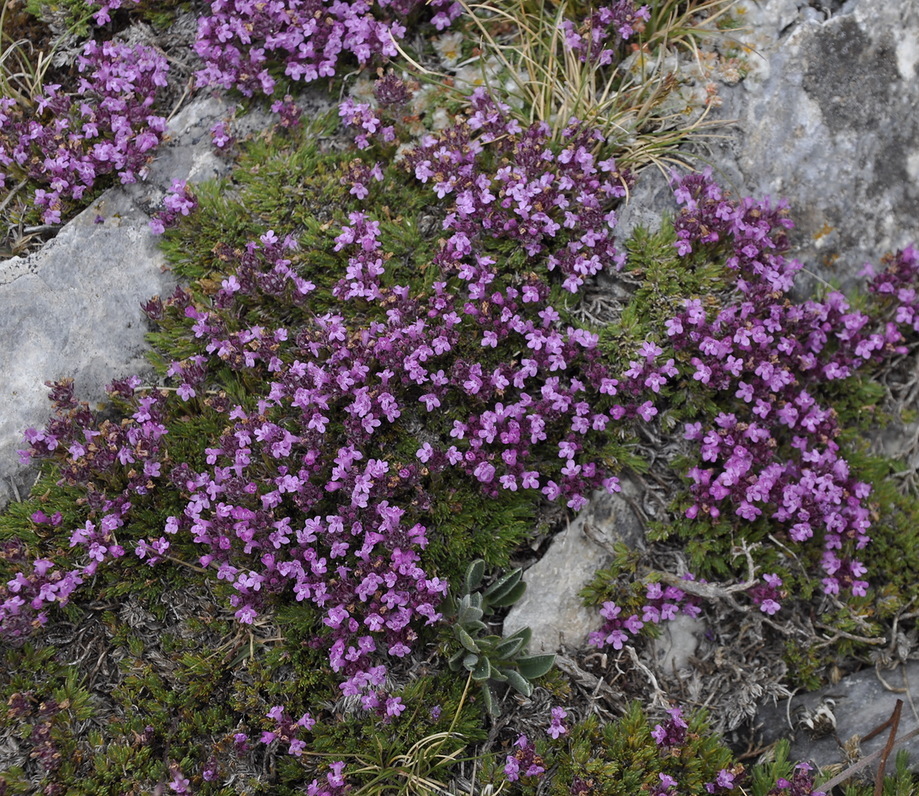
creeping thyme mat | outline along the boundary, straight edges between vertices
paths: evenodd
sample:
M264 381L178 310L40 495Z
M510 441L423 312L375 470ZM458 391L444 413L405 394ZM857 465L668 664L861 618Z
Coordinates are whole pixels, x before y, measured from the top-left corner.
M758 702L825 681L831 667L857 668L916 597L915 497L884 478L896 465L871 454L865 435L895 407L880 385L907 367L918 329L917 252L892 253L858 296L796 297L787 234L793 223L784 204L728 195L707 173L673 172L673 215L620 239L617 213L646 165L675 143L638 127L629 141L590 113L559 121L569 99L521 94L505 72L533 57L504 28L458 4L397 6L214 3L198 25L199 82L274 97L277 128L250 141L235 141L230 120L215 127L213 143L235 161L224 182L193 187L179 180L152 224L182 287L147 302L154 381L128 376L110 385L110 405L90 409L69 381L51 385L52 417L45 429L28 429L22 459L40 468L31 496L0 515L4 793L297 793L818 794L820 776L779 747L758 763L742 756ZM587 648L559 657L530 653L528 630L503 636L500 620L523 593L534 541L548 537L599 490L615 496L626 478L656 507L646 551L620 549L582 595L600 616ZM635 99L633 82L615 77L637 35L654 44L669 15L716 9L719 3L631 5L572 8L556 47L593 77L612 66L611 86ZM130 180L159 139L160 115L141 141L122 119L135 105L108 95L164 74L153 55L89 43L83 57L100 82L77 89L113 111L113 141L87 150ZM482 55L482 85L460 93L400 75L408 24L465 30L450 47L470 49L472 30L491 36L493 61ZM332 116L307 123L297 113L296 82L333 76L349 56L360 65L394 59ZM649 641L681 612L707 625L699 677L687 683L650 668ZM66 169L20 149L2 161L34 180L53 179L30 196L49 224L71 187ZM83 131L65 139L74 158L100 129L88 100L70 106ZM908 792L912 778L902 758L885 781L890 792ZM93 11L97 26L136 12L111 1ZM21 136L52 134L37 121L4 128ZM438 38L441 66L461 68L455 52ZM28 114L27 101L10 95L5 111ZM33 109L39 116L56 100L57 86ZM424 77L426 50L408 62Z

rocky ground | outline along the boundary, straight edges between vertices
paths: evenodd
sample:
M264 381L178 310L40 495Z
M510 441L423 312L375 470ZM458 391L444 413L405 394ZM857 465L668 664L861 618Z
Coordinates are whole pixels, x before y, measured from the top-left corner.
M738 195L788 197L797 222L793 255L805 262L809 281L853 284L865 263L919 238L919 25L919 8L914 1L764 0L745 4L746 29L735 33L748 49L749 74L734 86L719 88L723 103L716 113L727 124L696 151ZM534 631L534 647L560 653L558 665L574 682L581 711L610 717L620 712L629 695L663 707L671 699L711 709L715 727L752 757L780 737L794 737L793 757L828 765L848 762L837 741L866 733L892 716L897 699L904 699L900 736L919 726L913 695L919 687L914 631L879 642L876 668L847 675L817 694L792 695L785 686L782 658L763 641L769 622L761 615L734 610L725 594L723 620L715 629L688 618L672 624L654 647L656 656L623 670L616 658L587 648L584 641L599 619L582 607L576 593L610 560L614 543L644 546L644 520L655 516L665 486L632 482L619 498L600 498L535 553L525 576L534 599L522 602L504 621L505 634L528 624ZM27 494L35 475L17 463L23 428L42 425L48 413L45 382L73 376L81 398L98 402L111 379L144 370L146 321L139 305L153 295L169 293L175 284L148 226L149 217L174 179L195 183L221 175L227 166L212 151L208 129L232 110L226 100L196 96L170 119L170 143L159 152L146 182L125 188L112 188L35 253L0 261L0 504ZM648 173L622 214L623 229L655 219L672 204L665 181ZM897 434L887 441L891 453L912 462L919 454L914 436ZM52 643L78 645L86 655L97 655L91 632L77 640L63 632ZM814 628L799 624L779 628L812 644ZM103 682L111 665L101 647L94 675ZM888 737L883 733L861 747L866 754L884 746ZM814 727L820 705L830 724ZM518 720L534 707L520 699ZM176 606L176 623L192 608ZM919 760L919 739L909 745Z

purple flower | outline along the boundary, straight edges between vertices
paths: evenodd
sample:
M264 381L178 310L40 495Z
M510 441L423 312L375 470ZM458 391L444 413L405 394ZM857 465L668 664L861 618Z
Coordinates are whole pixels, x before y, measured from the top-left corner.
M562 735L567 733L567 728L564 724L563 721L568 715L564 708L558 707L554 707L551 711L551 721L550 725L547 729L547 734L555 740Z
M386 716L396 717L406 710L406 706L401 702L401 698L397 697L393 697L386 700Z

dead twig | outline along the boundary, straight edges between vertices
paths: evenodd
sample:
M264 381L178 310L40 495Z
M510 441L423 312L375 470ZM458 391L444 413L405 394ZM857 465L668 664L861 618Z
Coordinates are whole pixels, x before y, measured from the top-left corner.
M874 737L888 727L890 727L890 732L886 743L882 751L881 760L875 778L875 783L874 796L882 796L884 774L886 769L886 764L893 747L899 725L902 708L904 700L898 699L895 706L893 713L889 719L862 738L862 741L867 741Z
M870 645L878 645L887 643L887 637L871 637L861 636L837 629L823 623L817 622L816 626L822 629L834 633L834 636L819 643L815 648L821 648L829 645L841 638L856 641Z
M885 689L893 693L908 693L908 688L900 688L890 685L880 674L879 666L876 663L875 668L875 673L877 678Z
M18 184L14 186L0 204L0 213L4 210L14 197L28 182L28 178L23 178Z
M821 789L828 793L836 786L844 782L886 754L888 757L892 750L919 735L919 728L916 728L893 742L889 740L887 746L883 749L875 752L859 761L838 774L830 780L820 785Z
M666 697L666 692L660 686L656 677L652 671L644 664L640 660L635 649L629 645L623 645L636 668L646 676L653 689L653 702L663 707L669 707L669 702Z

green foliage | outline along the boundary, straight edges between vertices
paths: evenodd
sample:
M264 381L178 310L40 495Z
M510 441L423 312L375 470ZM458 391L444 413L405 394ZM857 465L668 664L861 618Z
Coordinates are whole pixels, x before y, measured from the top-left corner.
M431 503L413 510L430 529L423 564L455 587L442 609L450 622L440 638L445 667L398 672L394 689L408 708L398 721L389 721L343 700L318 640L325 631L317 608L287 601L265 615L272 627L242 628L217 608L231 586L210 580L194 563L199 552L190 541L173 540L168 562L151 571L130 556L99 569L90 594L78 595L62 614L73 623L99 624L120 673L103 717L89 687L52 647L27 645L6 655L0 700L24 693L29 716L0 714L0 726L28 735L44 720L58 754L41 785L60 785L71 793L135 793L168 780L170 759L191 773L212 753L243 782L247 775L228 739L241 727L271 729L265 713L273 705L323 713L302 759L283 755L251 788L257 793L292 794L333 760L347 760L357 794L422 794L445 788L462 753L484 736L482 708L495 717L500 710L495 692L503 686L530 697L532 681L550 671L554 655L527 655L528 628L504 638L491 631L488 616L517 602L525 591L520 569L507 571L486 585L486 566L506 568L515 547L531 534L541 511L531 497L503 491L497 499L484 499L464 476L451 471L431 475L425 486ZM354 157L325 149L315 130L333 126L331 115L303 133L278 133L246 144L231 177L196 188L200 208L164 237L168 262L199 306L210 308L222 279L232 272L247 243L269 229L298 239L290 265L318 286L308 306L295 308L266 299L239 299L248 321L296 328L341 304L331 294L348 258L335 250L334 239L351 213L372 207L389 260L386 279L424 293L433 279L440 218L428 191L390 161L365 202L350 196L348 172ZM555 771L550 792L567 796L576 777L601 796L623 796L652 791L663 772L678 779L680 792L700 794L731 756L708 732L703 715L693 716L685 745L662 751L654 741L647 716L636 703L621 720L602 727L594 716L578 724L558 743L538 742ZM646 340L667 344L660 331L688 297L701 297L714 312L731 286L731 277L718 258L703 248L686 258L676 255L672 220L664 219L658 232L637 228L628 241L627 275L637 285L619 320L601 331L601 347L611 364ZM890 573L891 581L872 605L826 618L833 628L863 635L873 618L891 618L919 595L909 576L919 570L917 501L880 484L892 465L853 454L853 467L874 483L879 507L892 524L877 534L866 559L872 571ZM228 422L213 400L222 397L251 410L266 384L252 368L242 372L225 367L214 374L215 393L171 404L163 468L185 463L195 470L205 469L204 445L219 438ZM88 515L82 492L63 482L52 464L46 464L31 497L0 515L0 540L19 539L33 557L47 556L66 566L75 559L60 531L31 522L34 511L63 514L62 528L79 527ZM743 573L730 555L740 530L729 523L678 522L655 535L684 539L692 568L703 576L724 578ZM589 605L612 598L628 612L638 612L644 598L637 554L620 547L612 565L598 574L582 595ZM863 429L879 419L879 385L865 378L830 384L825 392L845 427ZM179 490L165 489L134 499L130 523L118 531L122 545L160 533L166 516L179 514L185 505ZM158 634L142 633L120 610L129 600L139 602L158 624L170 621L171 595L207 589L215 599L196 615ZM184 314L169 309L155 334L152 362L162 376L170 362L199 353ZM661 419L666 431L682 420L715 414L722 408L688 381L664 393L671 406ZM787 648L786 660L801 684L814 687L831 654L860 653L857 643L847 639L834 649ZM757 564L781 575L794 595L808 600L814 586L794 568L814 565L817 551L795 566L779 549L764 546ZM378 443L393 463L416 461L419 432L405 421ZM608 437L599 457L615 468L646 468L630 436ZM508 240L483 243L510 274L524 273L532 264L518 245ZM0 774L0 782L14 793L34 792L35 765ZM656 3L648 38L668 29L668 16L703 4ZM468 407L446 407L428 419L427 433L439 434ZM379 317L380 308L351 302L347 322L361 323ZM772 531L764 520L741 529L748 542L765 542ZM791 771L785 759L761 775L765 794L780 770ZM80 724L105 721L105 730L79 735ZM74 13L79 0L62 0L55 13ZM41 719L39 706L53 698L59 709ZM909 783L898 767L891 794ZM196 779L202 793L225 793ZM0 579L15 570L0 559ZM230 333L241 319L226 318Z
M872 527L872 542L862 552L862 558L870 573L884 574L884 582L874 584L872 609L879 620L889 620L913 601L919 598L919 587L914 574L919 566L919 494L903 488L893 474L905 470L904 464L858 451L849 458L856 477L872 484L871 498L875 505L876 518L884 518Z
M770 760L756 764L750 768L743 788L749 796L767 796L772 793L778 778L792 781L795 775L796 765L789 758L790 744L788 740L783 739L776 744L772 751ZM912 796L916 793L919 777L910 770L909 755L905 749L901 749L896 755L892 772L889 765L883 780L881 796ZM872 780L862 775L856 775L852 780L839 786L840 792L847 796L870 796L875 793L875 786ZM815 790L823 790L822 782L830 780L831 775L814 776Z
M609 355L617 357L624 346L629 350L647 340L659 340L665 322L680 312L686 299L698 297L709 303L732 287L733 283L729 270L703 247L688 256L680 256L675 247L676 236L671 216L662 216L658 230L636 227L624 245L629 256L622 273L637 283L619 319L601 332L600 347Z
M316 285L304 317L342 309L330 292L345 270L348 255L334 251L334 240L352 212L365 211L369 203L374 206L373 217L381 224L381 243L390 255L386 278L393 284L409 284L423 289L427 264L438 249L428 209L429 197L396 165L386 164L383 181L369 184L369 196L362 202L349 194L348 166L356 159L350 154L323 150L308 131L297 135L259 139L246 145L230 179L195 187L200 209L164 237L164 248L171 267L180 277L196 281L192 293L202 299L215 290L232 265L233 255L268 230L291 235L299 242L298 250L291 253L291 266ZM268 320L279 320L268 303L257 308ZM286 323L296 323L297 317L285 317Z
M886 388L872 378L873 374L860 373L848 379L839 381L829 381L821 386L821 393L828 405L831 405L838 414L840 427L845 429L847 438L855 438L857 434L862 435L890 422L891 418L880 408L886 396Z
M462 593L450 595L441 609L452 629L448 666L453 672L468 671L472 681L481 685L483 702L489 714L495 716L500 715L500 707L492 689L499 684L506 684L525 697L532 695L533 686L530 681L547 673L554 663L554 655L526 655L526 648L531 636L530 628L523 628L507 637L489 633L489 625L482 619L496 608L509 608L522 597L526 587L522 580L522 569L517 569L499 576L491 585L480 591L485 572L485 562L480 558L469 564L464 577Z
M58 30L63 29L82 39L88 37L90 32L90 20L92 11L85 0L27 0L25 10L34 17L47 23L53 23Z
M58 30L66 31L82 40L89 37L92 29L90 23L92 15L98 10L98 4L94 7L84 0L26 0L25 7L26 12ZM129 17L153 24L156 28L163 29L174 22L177 8L188 5L187 0L141 0L137 2L126 2L120 11L113 11L112 15L117 24L127 22Z
M674 245L676 237L671 216L663 216L657 230L640 227L635 228L625 245L629 257L622 273L630 285L630 295L618 319L599 330L600 347L609 362L625 367L643 341L654 341L679 362L684 355L671 350L663 331L665 322L679 313L688 298L700 298L709 308L716 309L733 287L733 274L723 265L723 258L713 256L713 252L702 247L687 256L679 256ZM678 424L700 416L713 416L722 410L696 381L684 380L670 384L662 390L661 413L658 419L664 431L672 431ZM634 467L636 462L623 460L625 466ZM638 458L638 470L648 467Z
M330 292L347 265L347 253L334 251L334 240L351 212L366 211L367 203L374 201L373 219L380 222L382 246L389 254L387 279L424 291L435 275L429 264L437 250L438 210L430 206L430 193L411 176L390 163L384 170L384 181L370 184L371 195L362 203L348 193L347 174L352 157L323 149L314 136L283 134L245 144L238 165L226 181L196 188L200 208L166 235L164 246L171 266L177 274L192 281L189 288L197 304L209 308L212 296L247 244L268 229L294 235L300 246L289 255L293 267L317 286L305 308L282 307L267 297L245 306L248 317L293 328L330 309L344 309ZM430 544L424 555L425 565L450 582L456 582L471 559L479 555L491 565L506 566L511 551L534 530L540 506L527 496L504 491L498 500L485 500L461 473L450 471L432 475L427 497L432 499L426 516L419 519L428 527ZM150 339L157 351L153 363L161 374L171 361L184 359L197 351L184 314L170 309ZM253 382L252 368L242 374L227 367L216 373L220 391L247 408L263 385ZM416 429L400 422L380 444L387 457L399 462L414 462L420 443ZM201 457L200 435L215 433L210 423L221 422L197 397L192 408L201 414L201 429L189 429L187 456ZM445 405L437 415L424 418L431 434L445 433L466 407ZM621 440L610 439L602 457L609 461L638 466L642 463ZM380 308L348 302L349 322L363 323ZM511 247L502 260L510 269L526 270L527 261L519 247ZM472 343L461 342L456 354L463 357ZM482 359L481 346L475 345L475 358ZM230 332L238 321L225 318ZM496 251L509 243L495 242Z
M618 592L622 579L633 583L638 575L641 552L627 545L621 541L617 541L614 545L614 555L610 564L606 567L597 571L593 578L581 591L580 595L586 606L597 606L608 600L613 599L613 594Z
M874 519L871 544L858 554L870 573L885 573L886 582L874 599L849 597L847 609L822 618L827 626L857 636L880 635L876 620L890 618L919 594L912 574L919 565L919 501L906 490L899 490L889 477L903 467L869 453L866 437L891 419L882 409L885 389L868 369L847 379L829 381L809 387L820 405L834 407L842 433L837 441L856 478L871 484ZM601 344L611 357L659 334L665 321L677 313L686 298L700 297L711 313L717 313L732 290L733 276L723 265L723 255L716 246L700 247L685 259L676 255L672 222L665 218L657 232L637 228L628 242L629 260L624 272L639 280L619 321L601 333ZM758 571L778 573L789 596L802 601L810 600L820 589L821 538L803 546L793 542L770 521L768 510L759 520L738 524L727 513L716 519L700 516L688 521L684 512L693 503L687 492L675 495L668 520L651 525L650 541L679 540L687 557L690 570L702 578L724 580L745 576L745 562L732 556L740 541L754 546ZM726 394L711 398L689 379L673 383L666 397L670 407L665 414L671 426L732 411L734 397ZM815 673L836 655L864 655L869 647L841 636L836 643L816 654L789 648L787 657L800 663L791 669L800 673L803 682L816 683ZM696 462L679 457L671 463L675 471L684 472ZM866 296L857 294L850 300L853 307L865 306ZM684 354L672 352L679 363ZM657 341L667 349L666 339Z
M790 742L783 739L776 744L773 751L771 761L754 765L749 771L746 787L751 796L765 796L772 789L779 778L790 779L794 773L795 765L789 759Z
M376 715L359 712L344 712L337 721L318 724L313 728L308 767L315 764L314 758L331 761L346 760L349 780L355 785L354 793L379 796L425 794L436 793L438 788L445 789L452 769L468 746L485 738L480 709L467 700L472 678L460 679L447 670L438 670L410 682L398 693L407 709L395 722L381 721Z
M672 749L661 749L651 735L652 724L638 702L631 704L621 719L602 727L594 715L570 728L567 745L553 755L546 754L546 760L558 769L548 792L556 796L570 796L576 778L592 796L631 796L660 789L660 774L675 777L679 793L700 795L707 793L705 783L714 781L720 770L732 768L732 754L708 730L704 712L697 713L688 718L689 727L685 743Z
M270 705L292 699L312 706L335 695L324 653L305 644L318 632L318 617L297 605L277 617L287 638L268 641L242 631L230 615L219 617L212 603L177 625L172 612L178 594L201 593L202 575L188 567L161 566L148 574L127 557L97 572L93 594L77 594L67 609L70 620L85 633L102 632L103 658L90 648L93 662L117 661L122 673L102 703L90 690L84 670L68 664L81 651L77 648L61 655L44 640L6 651L0 673L0 704L6 705L16 693L25 695L30 713L26 716L0 710L0 730L13 729L26 741L26 749L39 750L46 736L50 741L47 771L31 761L25 769L11 769L0 776L10 793L34 793L35 784L73 794L123 793L140 795L172 777L164 760L184 761L183 770L190 772L221 748L242 723L258 723ZM26 518L38 506L47 509L66 487L47 484L44 494L23 504L14 504L3 518L12 532L10 517ZM139 629L120 609L130 597L148 618ZM169 623L171 630L150 636L145 622ZM264 777L256 793L277 793L270 777ZM224 764L231 767L239 765L231 745ZM87 725L106 728L87 733ZM201 793L225 793L215 787ZM45 704L58 707L42 711ZM37 530L47 535L46 525Z
M825 682L824 670L828 661L826 648L818 649L814 643L787 642L783 650L783 659L787 665L789 687L802 688L808 691L818 690Z
M443 478L434 482L431 493L435 500L431 508L432 524L431 542L424 556L453 584L460 582L466 567L473 558L480 556L491 566L504 567L508 564L510 553L531 533L536 523L536 509L532 500L507 493L497 500L483 500L474 487L451 473L443 473Z

